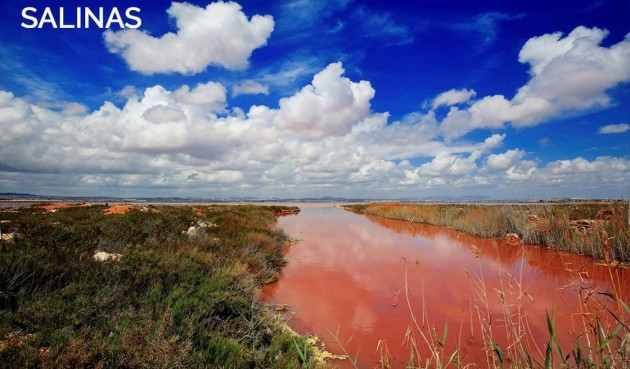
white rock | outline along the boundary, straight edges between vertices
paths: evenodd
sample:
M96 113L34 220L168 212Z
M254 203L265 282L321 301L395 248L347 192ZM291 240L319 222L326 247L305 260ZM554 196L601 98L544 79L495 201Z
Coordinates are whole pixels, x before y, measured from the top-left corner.
M115 253L109 253L101 251L98 251L93 255L93 259L97 261L105 261L110 260L115 261L119 260L122 256L121 254Z

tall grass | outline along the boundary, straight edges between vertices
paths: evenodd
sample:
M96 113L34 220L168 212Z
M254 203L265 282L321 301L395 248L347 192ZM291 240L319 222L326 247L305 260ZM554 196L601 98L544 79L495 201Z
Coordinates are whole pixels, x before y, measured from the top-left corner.
M103 206L62 209L54 213L35 208L0 213L2 232L17 234L12 241L0 241L0 366L4 368L197 368L292 368L313 367L304 338L288 333L259 300L261 284L277 278L279 269L284 264L283 247L288 237L281 231L275 230L275 213L286 209L255 206L236 206L160 207L144 212L138 208L126 214L105 215ZM123 255L118 261L97 262L92 257L96 250ZM185 233L188 227L212 224L201 228L193 236ZM296 344L304 348L299 354L295 349Z
M630 261L630 224L628 220L628 203L618 202L601 203L591 202L590 203L501 205L455 204L421 204L377 203L344 206L349 210L361 213L377 215L389 218L444 226L478 236L494 238L502 238L509 233L517 234L525 243L547 246L558 250L605 259L621 261ZM594 222L601 210L609 212L605 219L599 219ZM579 220L589 220L582 227Z

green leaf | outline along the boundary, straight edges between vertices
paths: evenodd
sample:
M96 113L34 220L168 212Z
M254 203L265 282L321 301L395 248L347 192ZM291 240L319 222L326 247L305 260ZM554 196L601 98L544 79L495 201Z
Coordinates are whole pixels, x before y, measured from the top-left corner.
M499 361L501 368L503 364L503 357L502 353L500 349L492 339L491 338L491 342L493 350L496 354Z
M306 363L307 358L306 343L305 341L304 346L304 350L302 350L295 339L293 339L293 342L297 350L299 356L302 362L302 363Z
M599 319L597 319L597 324L596 328L597 332L597 335L599 346L600 353L605 345L602 345L602 342L606 341L605 340L603 329L603 328Z
M601 350L608 345L608 344L613 338L617 336L618 333L621 328L621 326L618 326L604 341L600 343L600 345L599 349Z
M553 353L550 342L549 342L546 347L545 360L545 369L549 369L552 367L553 363Z
M546 312L548 328L550 334L550 338L553 338L555 335L555 329L553 320L550 317L548 312Z

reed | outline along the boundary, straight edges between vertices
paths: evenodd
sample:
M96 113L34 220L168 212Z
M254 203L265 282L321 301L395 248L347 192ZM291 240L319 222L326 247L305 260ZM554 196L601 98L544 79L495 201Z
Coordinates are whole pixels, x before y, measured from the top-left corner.
M517 234L522 241L529 244L546 246L562 251L613 261L630 262L630 224L628 218L628 202L585 202L583 203L536 204L502 204L496 205L474 204L430 204L376 203L343 206L348 210L365 214L371 214L395 219L443 226L481 237L502 238L511 233Z

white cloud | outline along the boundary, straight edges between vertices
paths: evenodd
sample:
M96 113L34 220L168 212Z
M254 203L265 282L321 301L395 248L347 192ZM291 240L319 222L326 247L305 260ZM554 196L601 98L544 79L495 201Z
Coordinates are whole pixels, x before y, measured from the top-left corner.
M441 124L441 130L446 137L459 137L473 130L482 128L499 129L510 123L516 127L525 127L540 124L563 115L579 113L590 109L606 107L611 103L607 90L620 84L630 81L630 34L623 40L616 44L607 47L599 45L609 32L596 28L591 29L580 26L563 38L561 33L548 34L528 40L519 53L519 61L530 64L530 80L522 86L511 100L502 95L487 96L475 101L465 110L453 106ZM438 96L434 102L434 109L441 104L445 97L451 97L455 95L452 90Z
M69 116L80 115L85 113L88 111L88 107L83 104L78 103L74 102L69 102L71 103L67 103L63 106L62 113L64 115Z
M435 109L443 105L450 106L467 102L477 94L474 90L463 89L461 90L452 89L439 95L434 99L432 104L432 108Z
M530 179L535 173L538 169L535 161L529 161L524 161L520 162L517 166L512 166L507 169L505 173L507 178L511 180L524 181Z
M603 134L613 134L624 133L630 131L630 124L623 123L621 124L612 124L600 127L598 130L598 133Z
M563 39L559 34L547 35L529 40L523 47L519 56L519 61L529 63L532 79L520 89L514 99L517 104L532 98L537 98L547 100L553 108L549 115L584 110L596 107L605 107L611 102L606 90L620 83L630 81L630 35L620 42L609 47L599 46L603 39L608 35L607 31L596 28L577 27ZM521 125L538 124L539 122L516 121Z
M242 11L239 4L232 2L214 2L202 8L192 4L173 2L167 12L175 21L178 29L177 33L170 32L160 37L153 37L146 32L135 29L127 29L115 32L108 29L104 34L105 42L110 52L120 54L125 60L131 69L144 74L169 73L195 74L205 70L210 64L232 70L241 70L247 68L249 58L253 50L265 45L274 27L274 22L271 16L254 15L250 21Z
M342 76L344 70L341 63L333 63L314 76L311 84L306 86L298 93L288 98L280 99L280 111L274 122L280 128L290 130L302 138L311 139L319 139L332 135L339 136L347 134L350 130L353 124L366 117L370 111L370 102L375 92L368 81L353 82Z
M222 196L246 195L271 196L310 196L331 195L387 197L445 195L460 196L463 188L470 194L487 194L499 198L532 196L531 183L535 183L541 197L576 195L622 194L630 178L630 159L603 156L592 160L569 157L546 164L527 159L526 151L515 147L501 148L507 144L506 134L490 133L484 140L446 141L439 136L439 124L434 113L411 113L399 121L389 122L389 114L370 112L370 103L375 91L367 81L355 82L344 76L341 63L334 63L315 75L312 82L296 93L281 100L278 108L252 106L247 111L227 108L224 87L210 81L192 88L184 86L170 90L158 85L142 90L130 87L126 103L118 107L108 101L87 114L65 115L58 109L37 106L9 92L0 92L0 185L7 191L78 194ZM482 111L488 103L501 115L510 115L500 109L506 102L491 96L477 106ZM472 109L460 110L453 106L450 113L490 118Z
M607 36L608 32L597 27L591 29L581 26L576 28L568 35L564 39L561 32L557 32L536 37L530 38L522 48L519 54L519 61L522 63L530 63L530 74L533 76L539 75L553 62L567 55L575 46L576 41L584 42L585 41L597 45Z
M621 158L605 157L599 157L593 161L589 161L583 158L579 157L571 160L562 160L551 162L545 168L551 173L559 175L574 176L585 173L606 173L605 177L609 178L616 175L618 173L628 173L630 170L630 160Z
M239 95L248 94L260 94L269 95L269 87L252 80L247 80L233 86L232 89L232 96L234 97Z
M214 112L219 112L223 111L226 105L226 88L220 84L211 81L204 84L199 84L191 90L187 85L182 86L173 93L176 100L181 103L186 104L199 106Z
M155 123L178 122L186 120L186 116L184 112L180 109L162 105L158 105L150 108L145 111L141 116L148 121Z
M506 170L514 166L514 164L521 160L525 154L524 150L515 149L499 154L489 154L486 163L486 167L492 170Z

